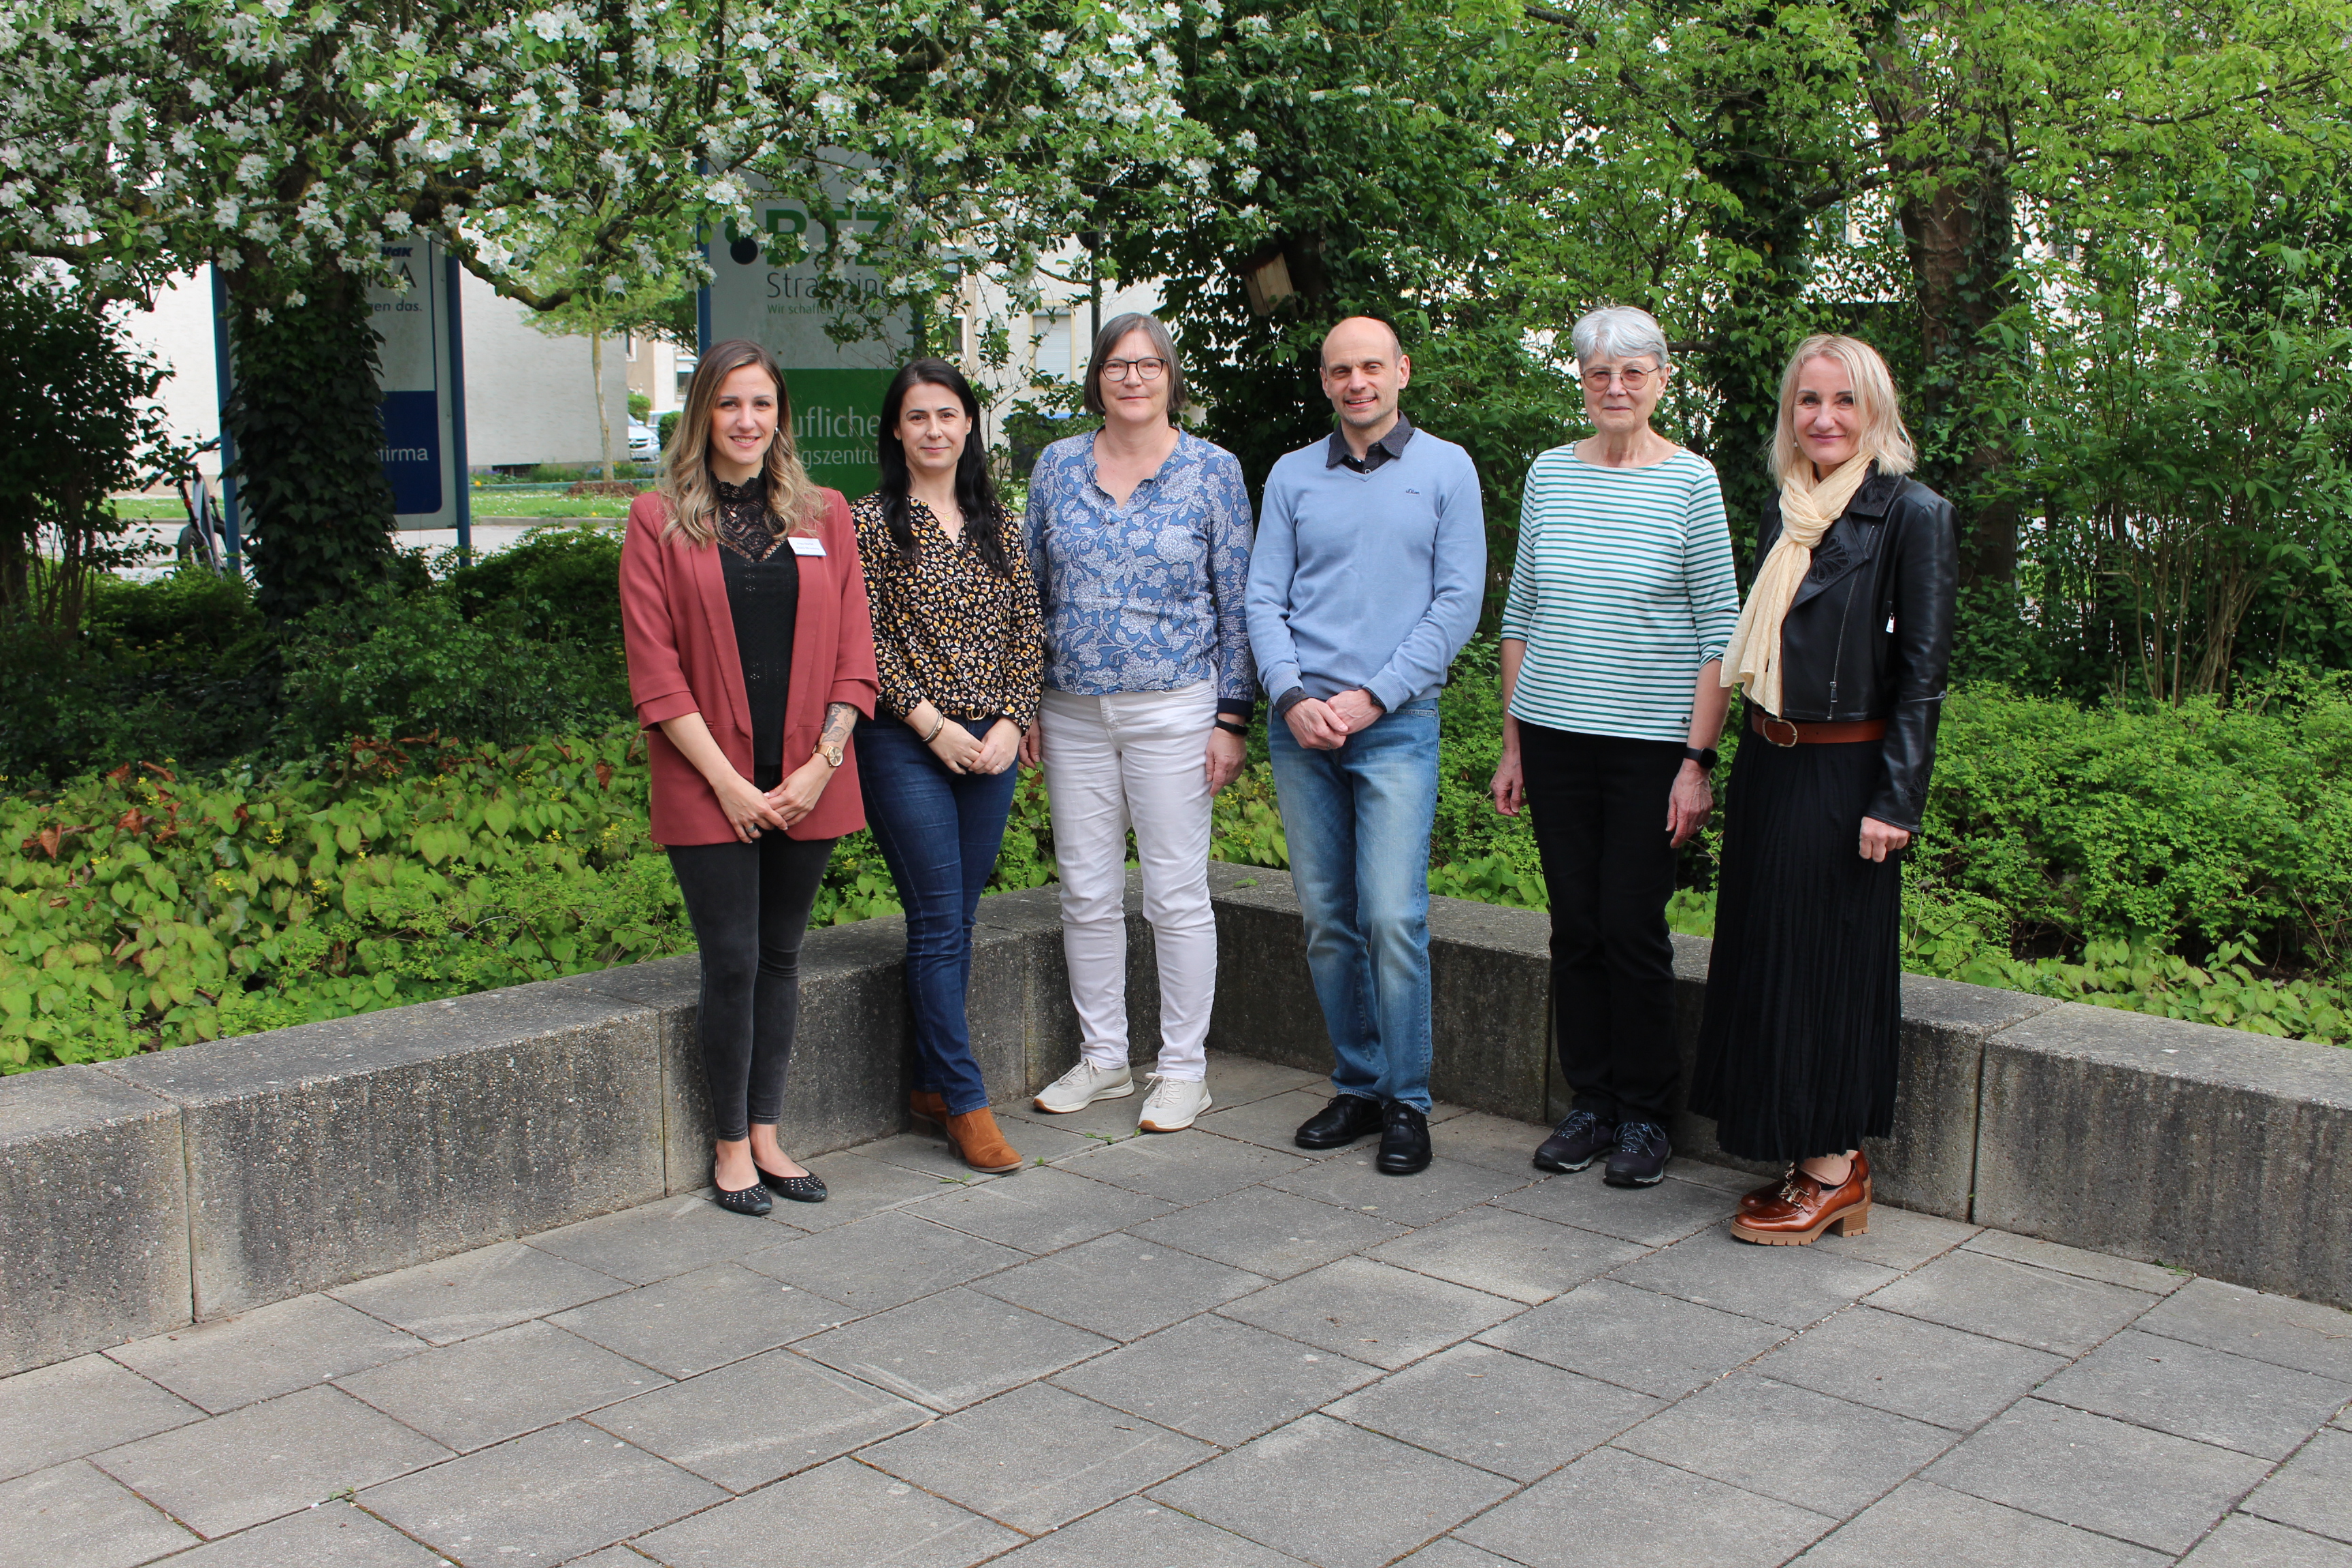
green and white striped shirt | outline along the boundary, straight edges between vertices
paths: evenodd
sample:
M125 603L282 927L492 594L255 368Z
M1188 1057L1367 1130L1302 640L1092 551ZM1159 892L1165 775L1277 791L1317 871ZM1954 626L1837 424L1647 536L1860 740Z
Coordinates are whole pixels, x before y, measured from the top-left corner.
M1524 489L1517 555L1499 636L1527 644L1509 711L1522 721L1582 733L1680 742L1686 741L1696 678L1702 664L1722 658L1740 607L1727 517L1716 470L1706 459L1685 450L1653 466L1622 469L1587 463L1565 445L1542 453L1531 464Z

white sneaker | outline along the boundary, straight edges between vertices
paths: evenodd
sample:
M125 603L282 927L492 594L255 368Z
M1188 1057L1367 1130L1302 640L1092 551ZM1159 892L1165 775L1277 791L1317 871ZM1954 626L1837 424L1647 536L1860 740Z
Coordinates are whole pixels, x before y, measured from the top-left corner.
M1129 1070L1124 1064L1116 1068L1099 1068L1082 1058L1076 1066L1034 1098L1034 1105L1042 1111L1059 1114L1081 1110L1097 1100L1126 1097L1135 1092Z
M1139 1130L1147 1132L1171 1132L1186 1128L1214 1103L1203 1081L1178 1081L1155 1073L1149 1078L1154 1086L1139 1113Z

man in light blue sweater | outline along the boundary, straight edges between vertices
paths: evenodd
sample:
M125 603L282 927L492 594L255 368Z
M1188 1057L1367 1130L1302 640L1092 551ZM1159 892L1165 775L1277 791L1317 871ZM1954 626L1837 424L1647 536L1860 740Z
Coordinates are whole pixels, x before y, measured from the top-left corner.
M1268 478L1247 583L1250 641L1275 711L1268 739L1313 979L1335 1052L1334 1100L1295 1135L1301 1148L1331 1149L1380 1131L1379 1170L1408 1176L1430 1163L1431 1000L1425 873L1438 788L1438 689L1480 616L1486 552L1477 474L1464 448L1413 427L1397 409L1411 367L1392 328L1379 320L1351 317L1332 328L1321 349L1321 383L1339 416L1333 436L1279 459Z

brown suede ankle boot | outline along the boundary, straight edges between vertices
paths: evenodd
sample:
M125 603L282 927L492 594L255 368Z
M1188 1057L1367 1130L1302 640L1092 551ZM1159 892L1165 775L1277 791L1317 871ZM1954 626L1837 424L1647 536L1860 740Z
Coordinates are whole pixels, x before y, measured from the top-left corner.
M1021 1155L1003 1137L988 1107L967 1112L945 1116L943 1125L946 1136L961 1159L970 1167L985 1173L1002 1173L1019 1169L1023 1163Z
M949 1114L943 1096L935 1091L915 1090L910 1093L908 1104L913 1115L940 1126L945 1127Z

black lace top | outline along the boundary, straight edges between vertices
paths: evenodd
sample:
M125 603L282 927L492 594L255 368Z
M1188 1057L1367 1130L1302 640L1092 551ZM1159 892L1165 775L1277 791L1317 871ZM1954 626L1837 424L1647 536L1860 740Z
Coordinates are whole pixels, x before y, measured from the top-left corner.
M761 473L741 487L713 480L718 501L716 535L752 722L754 784L772 788L782 774L782 739L789 691L799 586L798 559L778 530L768 507L765 476Z

